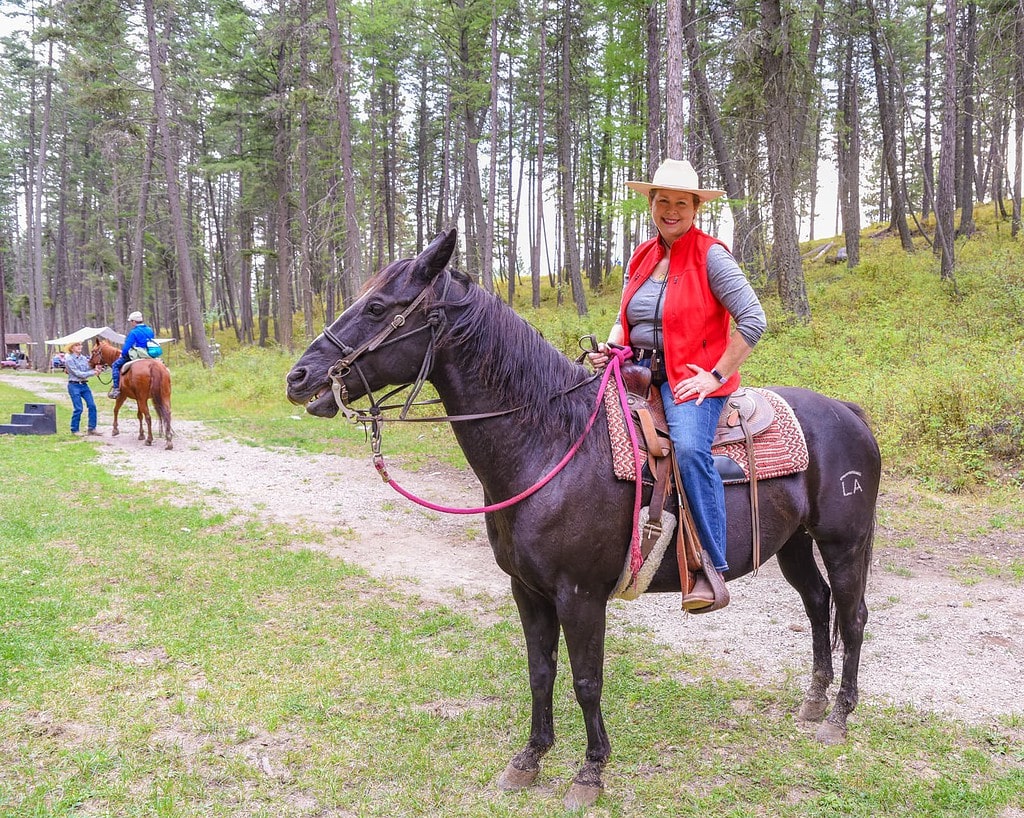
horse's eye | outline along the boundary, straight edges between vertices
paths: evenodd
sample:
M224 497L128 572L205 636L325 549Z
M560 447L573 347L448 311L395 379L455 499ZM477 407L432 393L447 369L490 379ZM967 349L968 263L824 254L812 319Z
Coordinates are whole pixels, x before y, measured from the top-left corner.
M373 317L379 317L385 313L386 309L385 305L379 302L372 302L367 306L367 310Z

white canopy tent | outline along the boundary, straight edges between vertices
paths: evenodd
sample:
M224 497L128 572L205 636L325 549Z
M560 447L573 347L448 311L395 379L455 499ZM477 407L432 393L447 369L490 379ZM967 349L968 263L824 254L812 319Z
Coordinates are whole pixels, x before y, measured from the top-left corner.
M65 347L72 343L89 341L98 337L102 337L116 345L123 345L126 336L106 327L83 327L75 332L59 338L47 340L45 344L54 346ZM174 338L156 338L155 340L162 345L176 342Z
M83 342L99 337L105 338L115 344L123 344L126 336L118 333L108 327L87 327L82 328L71 334L58 338L45 341L47 345L51 345L65 347L70 344L78 342Z

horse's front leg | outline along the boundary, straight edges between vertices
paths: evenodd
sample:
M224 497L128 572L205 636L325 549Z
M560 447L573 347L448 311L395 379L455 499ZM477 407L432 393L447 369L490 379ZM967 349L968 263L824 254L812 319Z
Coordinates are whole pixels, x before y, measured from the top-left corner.
M118 417L120 409L126 398L123 394L116 399L113 413L112 436L116 436L119 434Z
M587 588L581 582L565 593L558 610L565 638L573 676L574 691L582 711L588 740L586 758L565 798L565 806L570 809L579 809L591 806L597 799L603 787L601 775L611 750L601 708L607 604L607 591L602 595L599 588Z
M522 789L533 784L540 770L540 760L554 743L553 706L553 690L557 667L559 624L554 604L526 587L521 581L512 578L512 593L518 608L526 641L532 702L531 729L528 744L512 758L498 780L498 787L508 790Z

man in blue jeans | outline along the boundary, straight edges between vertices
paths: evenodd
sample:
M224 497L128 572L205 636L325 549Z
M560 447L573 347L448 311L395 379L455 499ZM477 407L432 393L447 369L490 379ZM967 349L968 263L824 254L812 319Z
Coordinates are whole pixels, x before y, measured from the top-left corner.
M88 410L87 435L99 435L97 428L97 408L90 388L87 381L89 377L98 374L100 370L91 368L86 357L82 353L82 342L75 342L68 346L64 362L65 370L68 377L68 391L72 401L73 409L70 425L72 434L78 434L83 407L83 401Z
M155 334L152 328L145 324L141 312L134 311L128 315L128 322L133 326L127 335L123 346L121 356L112 364L112 388L108 393L108 398L115 399L120 395L119 385L121 369L130 358L131 349L138 347L147 350L148 342L154 339Z

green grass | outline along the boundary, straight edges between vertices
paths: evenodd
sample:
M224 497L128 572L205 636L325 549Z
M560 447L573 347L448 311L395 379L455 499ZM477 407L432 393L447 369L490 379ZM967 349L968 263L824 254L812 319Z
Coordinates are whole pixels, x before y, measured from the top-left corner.
M298 545L290 532L167 502L173 489L151 484L143 497L123 502L124 483L96 465L93 445L62 435L54 437L0 437L0 462L18 481L0 500L0 813L6 816L548 816L562 813L560 798L582 758L585 737L562 655L554 706L560 741L546 759L539 786L525 793L499 794L492 782L528 734L529 701L521 634L511 605L476 599L471 613L405 596L336 559ZM851 741L835 749L821 746L791 718L799 703L799 684L753 685L718 679L705 661L633 637L610 638L604 716L615 743L604 795L591 814L613 816L708 814L736 816L999 816L1024 807L1024 754L1020 721L975 729L912 710L861 705L851 719Z

